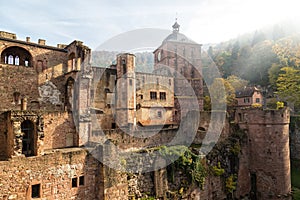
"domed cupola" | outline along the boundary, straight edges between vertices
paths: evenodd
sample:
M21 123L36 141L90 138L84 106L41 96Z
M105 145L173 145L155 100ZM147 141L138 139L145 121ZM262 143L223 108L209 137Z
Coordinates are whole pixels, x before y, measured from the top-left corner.
M174 42L178 42L189 43L196 44L195 42L191 40L183 34L179 33L179 30L180 26L177 21L176 19L176 21L172 27L173 28L173 32L163 40L163 44L169 41Z

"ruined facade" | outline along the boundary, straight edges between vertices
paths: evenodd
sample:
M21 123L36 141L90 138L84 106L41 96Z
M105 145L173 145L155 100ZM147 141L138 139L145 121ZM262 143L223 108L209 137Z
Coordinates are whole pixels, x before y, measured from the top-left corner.
M107 68L89 66L91 50L78 40L68 45L61 44L56 47L47 46L45 40L40 39L38 43L31 42L29 37L24 41L17 40L16 34L0 32L0 87L1 93L0 116L0 199L121 199L133 199L145 196L155 196L160 199L175 198L170 191L180 189L178 183L187 177L179 169L175 175L176 184L168 180L168 168L138 174L140 165L130 161L136 160L150 168L162 162L154 156L149 158L138 157L126 160L129 150L151 149L170 143L177 145L173 140L179 132L183 140L192 139L193 145L200 146L212 126L210 118L219 116L218 111L203 112L203 83L201 71L201 45L195 43L179 32L179 26L177 22L173 26L173 31L154 52L155 68L154 73L135 72L135 55L128 53L119 54L116 59L116 63ZM276 111L264 111L260 109L239 109L226 118L218 143L226 142L234 133L235 129L244 132L244 138L239 140L241 147L233 159L225 153L224 157L211 155L207 157L207 163L213 165L221 161L229 173L236 173L237 185L232 196L241 199L289 199L291 191L289 161L289 113L287 109ZM183 190L182 199L223 199L230 198L225 190L223 178L209 174L202 189L192 186ZM132 173L115 170L101 163L114 163L122 169L131 167ZM116 153L116 147L126 151L123 156ZM194 119L199 117L199 124L190 124ZM194 131L196 135L188 135Z

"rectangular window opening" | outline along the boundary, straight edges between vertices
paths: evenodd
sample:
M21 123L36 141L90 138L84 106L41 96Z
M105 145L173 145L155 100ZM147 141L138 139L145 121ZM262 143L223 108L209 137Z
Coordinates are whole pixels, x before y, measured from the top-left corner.
M84 176L80 176L79 179L79 186L83 186L84 184Z
M41 196L40 192L41 192L40 188L41 189L40 185L41 186L40 184L35 184L37 185L32 185L31 190L31 197L34 198L40 198Z
M166 100L166 92L160 92L160 100Z
M150 92L150 99L152 100L157 99L157 93L155 92Z
M72 178L72 188L78 187L77 186L77 178Z

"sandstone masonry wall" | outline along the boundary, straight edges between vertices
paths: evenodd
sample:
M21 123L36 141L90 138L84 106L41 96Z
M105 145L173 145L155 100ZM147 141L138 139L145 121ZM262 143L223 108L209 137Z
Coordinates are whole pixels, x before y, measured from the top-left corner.
M40 184L40 199L47 199L59 200L64 199L72 199L93 200L97 199L98 189L98 182L100 166L98 162L92 157L88 155L86 151L81 149L72 148L53 152L50 152L43 156L29 157L31 158L20 157L7 161L0 162L0 169L1 173L0 182L0 199L7 199L24 200L31 199L32 185ZM83 183L79 183L79 177L84 176L84 179ZM76 186L72 185L72 179L77 180Z

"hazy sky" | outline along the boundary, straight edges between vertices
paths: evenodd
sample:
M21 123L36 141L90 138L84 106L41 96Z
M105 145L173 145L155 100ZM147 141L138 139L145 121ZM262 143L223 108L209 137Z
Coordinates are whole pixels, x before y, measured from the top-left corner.
M12 32L17 34L18 39L25 40L25 36L30 36L32 41L35 42L40 38L47 40L47 44L52 45L59 43L69 43L76 39L80 40L93 49L97 47L109 39L119 34L137 29L150 28L171 30L171 27L175 20L177 12L178 22L181 26L180 31L195 41L203 44L224 41L230 39L247 32L251 32L263 26L272 24L287 19L294 20L300 17L299 6L296 0L206 0L142 0L25 0L13 0L7 1L1 0L0 21L0 29L5 31Z

